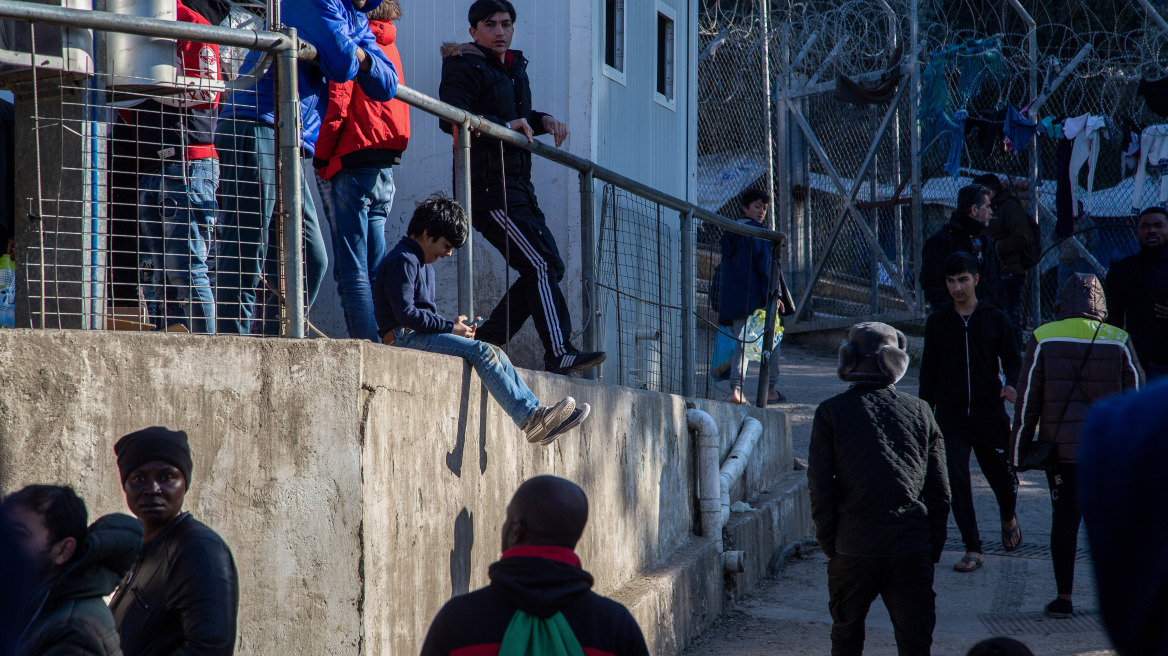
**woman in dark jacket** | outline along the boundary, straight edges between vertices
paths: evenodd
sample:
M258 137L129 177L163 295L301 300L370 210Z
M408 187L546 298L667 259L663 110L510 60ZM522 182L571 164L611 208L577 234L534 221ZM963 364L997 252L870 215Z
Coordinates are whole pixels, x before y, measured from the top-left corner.
M1018 388L1018 403L1008 452L1015 467L1023 465L1033 449L1051 449L1045 464L1052 503L1051 551L1058 595L1044 610L1049 617L1069 618L1073 614L1072 596L1077 537L1082 515L1077 492L1080 427L1092 403L1106 396L1137 388L1143 381L1143 375L1126 331L1102 322L1107 315L1106 301L1099 280L1091 274L1073 274L1062 287L1055 308L1060 320L1039 327L1028 344Z

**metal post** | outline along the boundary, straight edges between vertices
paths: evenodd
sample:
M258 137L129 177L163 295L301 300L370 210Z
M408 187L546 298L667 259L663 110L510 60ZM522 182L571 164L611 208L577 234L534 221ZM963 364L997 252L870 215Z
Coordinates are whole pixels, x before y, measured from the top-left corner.
M779 241L770 243L772 259L769 280L769 291L767 297L765 328L760 350L760 360L758 388L756 399L756 406L762 408L767 407L767 401L769 394L769 375L771 367L771 351L770 347L773 342L778 318L776 310L776 303L779 293L779 285L781 250ZM777 362L772 365L777 367Z
M276 56L277 100L276 134L277 148L276 164L278 184L275 216L283 227L283 291L285 311L284 337L304 338L306 334L306 306L303 251L302 176L300 153L300 112L297 82L297 55L295 47L279 51ZM297 30L290 28L284 32L295 42Z
M1038 101L1038 53L1036 23L1018 0L1010 0L1010 4L1023 20L1028 31L1028 42L1030 62L1029 79L1029 94L1031 101ZM1030 190L1030 221L1038 222L1038 174L1039 158L1037 134L1034 134L1030 144L1030 158L1028 175ZM1036 275L1030 289L1031 295L1032 325L1037 327L1040 322L1040 302ZM1035 121L1038 102L1033 102L1030 119Z
M596 314L598 307L596 292L596 256L597 240L595 218L594 180L592 170L588 169L579 173L581 213L581 250L582 286L582 306L584 314L583 339L584 350L589 352L601 350L597 333ZM584 372L584 378L599 379L601 367L595 367Z
M774 88L780 99L775 111L776 123L775 138L779 164L778 171L778 185L777 196L772 196L772 214L776 214L774 226L778 229L787 230L789 235L798 235L797 229L791 223L791 206L792 200L790 178L788 112L785 99L790 87L791 73L791 64L789 60L789 25L784 26L781 48L781 77Z
M911 51L914 55L911 62L911 86L913 90L909 97L909 105L910 119L909 123L911 158L911 238L908 245L912 250L911 256L912 268L914 275L911 284L917 297L913 309L924 310L925 305L919 282L919 277L922 260L922 194L920 142L920 129L918 117L918 111L920 99L920 76L919 49L918 0L912 0L910 4L910 27Z
M765 140L767 155L767 190L773 204L775 197L775 181L774 158L775 152L774 137L772 127L772 114L771 101L772 87L770 71L769 50L769 13L768 0L760 0L760 24L762 35L762 67L764 83L764 97L763 101L765 112ZM775 227L774 213L772 211L771 218L767 223L767 227ZM788 41L784 37L784 44Z
M455 140L455 198L462 206L469 218L472 213L470 170L471 164L471 139L469 125L465 123L458 125ZM466 244L459 250L457 262L458 314L474 319L473 239L472 231L468 230Z
M870 305L871 311L874 315L880 311L879 294L879 265L875 252L871 258L872 278L870 289L872 295ZM873 158L870 169L869 188L869 201L875 204L878 193L878 185L879 157L877 149L877 153ZM882 248L879 238L880 234L879 216L881 211L878 207L874 206L869 209L869 219L872 225L873 232L876 236L877 248ZM868 122L870 138L873 142L881 138L877 131L876 107L868 106ZM893 118L894 125L897 120Z
M695 305L695 280L694 269L695 245L693 225L693 212L691 210L681 214L681 306L682 310L681 325L682 347L682 395L688 397L693 396L695 389L695 364L696 338L694 313Z

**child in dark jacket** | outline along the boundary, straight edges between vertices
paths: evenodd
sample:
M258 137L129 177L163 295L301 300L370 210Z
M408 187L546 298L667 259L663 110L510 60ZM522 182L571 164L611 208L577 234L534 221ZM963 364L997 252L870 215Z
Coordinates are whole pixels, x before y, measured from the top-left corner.
M726 231L720 240L721 254L718 314L719 325L730 327L735 337L740 337L749 317L757 310L765 307L768 294L771 265L771 247L768 242ZM749 188L740 197L741 223L754 227L765 227L762 222L769 207L770 198L765 192ZM731 403L745 404L746 400L741 388L748 368L743 341L738 340L731 361ZM770 359L768 404L784 402L785 398L777 389L779 373L779 345L772 350Z
M467 324L465 315L453 322L436 312L434 262L450 255L467 241L468 223L464 210L456 201L436 194L419 205L413 214L404 237L387 256L374 278L373 305L380 337L385 344L460 357L466 360L475 368L488 391L522 430L529 442L547 445L585 420L591 409L587 403L578 406L570 395L552 407L542 406L500 348L475 339L476 327L481 320Z
M979 277L977 260L971 253L957 252L946 258L943 267L950 300L927 319L920 378L920 397L932 407L945 439L953 514L965 544L966 554L953 568L959 572L972 572L982 566L981 543L973 504L969 465L970 451L974 453L998 501L1002 526L1002 543L1007 552L1016 549L1022 540L1015 513L1017 494L1017 477L1005 454L1010 435L1010 424L1002 399L1015 402L1015 387L1021 364L1020 357L1008 318L1000 309L978 300L975 290ZM1004 372L1005 384L998 372Z

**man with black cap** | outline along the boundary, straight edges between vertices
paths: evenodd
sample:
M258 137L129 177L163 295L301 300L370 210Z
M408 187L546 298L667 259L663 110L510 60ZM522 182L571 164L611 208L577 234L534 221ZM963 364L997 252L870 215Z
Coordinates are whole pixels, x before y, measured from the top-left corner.
M934 564L939 561L945 541L950 498L943 436L926 402L895 389L894 384L905 374L909 361L905 334L883 323L860 323L851 328L848 341L840 347L838 376L853 386L819 405L814 418L809 449L808 478L812 512L821 548L828 557L829 609L834 622L831 633L833 656L860 655L863 650L865 617L872 602L880 595L894 624L899 654L906 656L929 655L935 621Z
M547 475L535 477L521 484L509 503L502 535L502 559L489 567L490 585L448 601L433 620L420 653L424 656L447 656L456 652L481 656L582 656L586 654L609 656L649 656L639 625L623 605L592 592L593 577L583 569L574 549L587 522L588 500L582 489L571 481Z
M122 650L126 656L183 653L230 655L234 653L238 606L238 576L230 548L217 533L182 510L184 496L189 489L193 464L186 432L153 426L124 436L114 446L127 505L143 526L145 547L109 604L121 636Z

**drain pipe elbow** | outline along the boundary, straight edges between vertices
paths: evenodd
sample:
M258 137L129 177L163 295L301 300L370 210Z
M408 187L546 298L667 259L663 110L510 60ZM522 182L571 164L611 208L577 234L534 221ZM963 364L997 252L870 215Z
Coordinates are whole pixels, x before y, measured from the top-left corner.
M744 572L744 568L745 557L743 551L727 551L722 553L722 563L724 573L735 574Z
M699 508L702 536L714 538L719 554L723 549L720 505L721 497L720 493L719 462L720 440L718 428L712 416L701 410L689 409L686 414L688 429L698 433L698 469L699 473L698 490Z
M719 476L720 500L720 509L719 516L722 527L728 522L730 513L730 489L738 480L744 472L754 448L763 430L762 424L757 420L751 417L745 417L733 449L722 466Z

